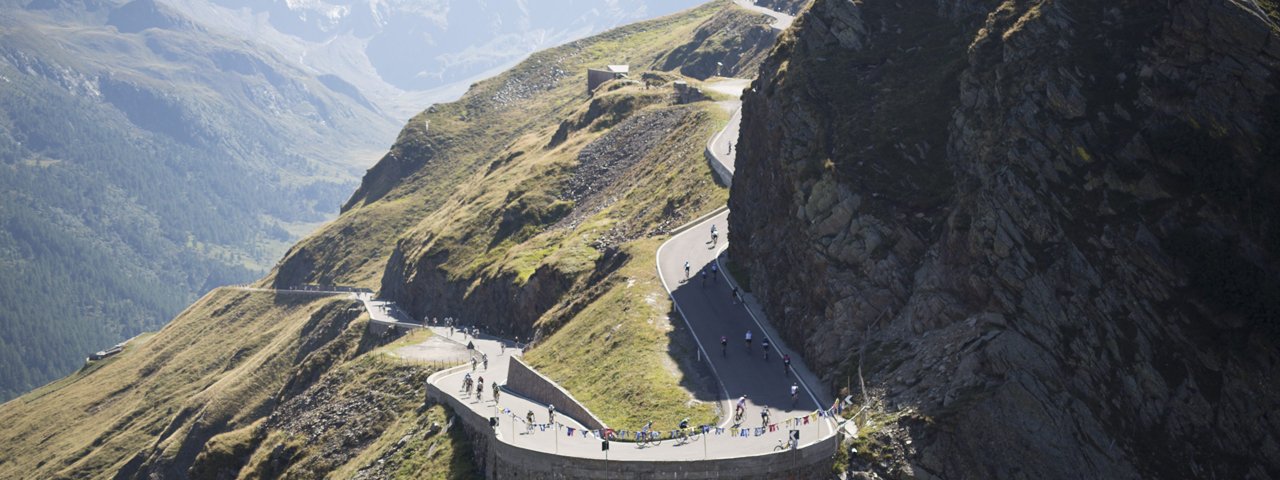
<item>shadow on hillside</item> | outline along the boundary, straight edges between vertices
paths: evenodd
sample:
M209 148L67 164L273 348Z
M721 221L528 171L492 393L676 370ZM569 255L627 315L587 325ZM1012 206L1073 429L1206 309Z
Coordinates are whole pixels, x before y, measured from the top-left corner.
M696 400L717 405L724 400L721 385L705 361L698 361L698 347L685 321L681 318L680 313L673 308L667 314L673 328L668 333L668 353L675 361L682 377L679 385L690 392Z
M709 278L704 285L699 272L695 272L691 280L679 282L672 294L690 316L690 320L696 333L703 343L730 396L747 395L753 404L767 406L776 411L811 410L819 407L805 394L799 395L798 401L793 401L789 393L790 386L798 380L784 368L776 343L772 348L768 359L764 358L761 344L764 334L742 305L733 300L731 288L723 276ZM697 391L699 400L725 395L707 363L697 361L696 346L688 324L680 319L679 311L669 312L675 329L671 332L671 355L680 360L681 370L687 376L684 387ZM753 332L754 341L748 354L743 341L744 333L749 330ZM721 336L728 336L728 351L722 355L719 343Z

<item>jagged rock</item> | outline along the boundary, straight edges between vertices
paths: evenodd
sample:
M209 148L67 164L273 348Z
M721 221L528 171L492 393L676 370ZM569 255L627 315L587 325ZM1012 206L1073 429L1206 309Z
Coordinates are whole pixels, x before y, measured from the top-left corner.
M873 478L1275 478L1280 477L1280 418L1272 413L1280 401L1280 299L1280 186L1280 92L1277 24L1246 1L1121 2L975 1L923 2L816 0L777 47L744 100L742 136L730 204L730 254L750 270L754 290L783 335L827 379L843 387L865 344L867 385L903 415L882 443L903 453L890 459L855 458L850 465Z

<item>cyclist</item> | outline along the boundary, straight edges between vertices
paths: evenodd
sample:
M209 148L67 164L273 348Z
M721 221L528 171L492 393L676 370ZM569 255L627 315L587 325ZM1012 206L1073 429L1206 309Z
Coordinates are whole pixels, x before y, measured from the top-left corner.
M471 373L468 372L464 377L463 386L463 391L469 393L472 382L472 378Z
M784 375L789 376L791 361L789 354L783 354Z
M496 405L499 399L500 390L500 386L495 381L492 385L492 397Z
M766 362L769 358L770 342L767 337L762 340L762 346L764 354L763 357Z
M476 390L477 400L481 400L484 389L484 382L483 377L480 377L476 385Z
M745 337L745 342L747 350L750 351L752 339L752 333L750 329L749 328L746 332Z
M744 416L747 397L746 395L742 395L738 401L735 408L735 422L741 421L742 417Z
M714 263L710 266L711 271L711 275L713 280L716 280L718 277L718 265Z
M684 269L686 280L688 280L690 276L690 264L687 260L685 263L684 261Z
M722 357L727 357L727 337L722 335L720 342L722 346Z
M548 408L548 415L549 419L548 423L554 424L555 422L554 418L555 414L555 408L554 404L550 404Z
M762 423L762 427L767 428L769 424L770 416L770 412L767 406L762 410L761 415Z
M488 360L487 353L486 355L482 353L482 358L483 367L487 372Z
M731 292L731 296L734 302L742 301L739 293L739 289L737 286L733 286Z
M689 434L688 430L689 426L689 418L686 417L680 421L679 426L680 435L686 440L689 438Z
M794 382L790 389L790 393L792 400L793 407L798 401L798 386Z
M534 425L535 415L534 417L534 413L531 409L527 411L526 420L526 433L532 432Z
M707 271L703 269L700 273L702 281L702 285L705 287L707 283L708 276L707 275Z

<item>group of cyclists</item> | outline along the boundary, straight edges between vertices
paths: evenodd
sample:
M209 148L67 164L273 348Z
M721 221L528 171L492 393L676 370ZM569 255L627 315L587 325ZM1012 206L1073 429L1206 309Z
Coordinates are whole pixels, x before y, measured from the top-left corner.
M473 379L472 375L469 371L464 377L462 387L462 391L467 394L474 392L477 400L482 400L485 386L485 381L483 375ZM499 400L501 388L497 381L491 383L492 394L492 398L495 403Z
M526 415L526 434L531 433L535 427L535 416L534 412L531 408ZM549 404L547 410L548 420L547 424L555 424L555 416L556 408L553 404Z
M768 337L762 340L761 345L763 352L763 359L767 361L770 357L770 353L772 345ZM783 352L782 359L785 377L790 375L791 359L789 354ZM744 339L747 351L750 352L753 339L753 333L749 328L744 335ZM728 347L728 341L727 336L721 335L720 342L722 349L722 357L727 357Z
M700 270L699 274L701 278L704 288L707 284L709 279L714 282L718 280L718 272L719 268L716 263L712 263L709 268ZM714 223L711 227L711 241L709 243L714 248L718 241L718 232ZM691 265L687 260L683 265L685 276L686 283L691 278ZM735 285L732 289L733 298L740 302L741 298L738 289Z
M484 370L488 370L488 354L482 353L478 356L472 355L470 359L471 367L472 372L474 372L478 365L482 364ZM468 342L468 349L474 349L474 344Z
M653 428L653 421L649 421L637 434L636 439L637 444L642 447L647 446L656 446L662 442L662 438L661 433ZM690 428L690 419L686 417L679 422L679 426L675 433L676 444L678 445L692 441L696 439L701 431L701 428Z
M745 414L747 401L748 399L747 395L742 395L736 402L734 414L734 424L739 426L742 422ZM791 400L791 405L793 408L798 404L799 398L799 389L798 384L793 383L790 388L789 392ZM768 426L770 417L770 411L768 406L764 406L761 412L762 426Z

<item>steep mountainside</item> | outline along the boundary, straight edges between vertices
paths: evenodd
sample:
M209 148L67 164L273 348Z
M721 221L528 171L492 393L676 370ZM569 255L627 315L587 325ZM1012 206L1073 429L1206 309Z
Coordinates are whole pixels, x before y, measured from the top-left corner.
M418 318L452 316L494 332L541 341L571 322L579 335L613 336L614 330L636 328L613 348L653 350L653 354L607 368L606 362L597 362L588 369L557 370L583 362L532 352L530 359L539 367L552 366L551 372L592 408L610 420L629 420L643 410L590 379L596 372L652 376L646 384L651 390L651 409L688 403L689 395L663 361L669 341L668 303L652 272L653 239L723 202L726 191L714 188L702 152L705 139L726 120L727 112L712 102L678 105L669 82L680 77L672 72L716 58L732 71L752 71L774 40L766 19L722 1L669 17L636 24L536 54L504 74L476 85L458 102L436 105L410 121L389 153L368 174L337 220L291 250L268 280L278 287L302 284L354 284L376 289ZM606 84L590 95L586 90L585 69L630 60L632 78ZM692 403L669 415L709 415L709 406ZM723 42L729 38L751 38L754 42Z
M417 452L413 462L398 462L400 478L466 478L470 467L467 441L437 427L446 422L443 408L423 406L421 385L434 368L397 359L376 348L383 337L370 331L357 301L286 292L282 294L218 289L191 306L160 332L135 339L121 355L91 364L68 377L0 406L0 446L0 476L11 478L318 478L318 473L346 471L349 479L356 470L380 467L379 459L398 460L398 454ZM434 455L421 454L428 446ZM389 478L386 473L367 478Z
M939 478L1280 478L1280 257L1280 47L1273 1L1060 1L1036 0L923 2L816 0L774 51L745 101L741 140L731 201L731 256L746 268L774 323L835 386L857 389L864 378L871 410L851 466L872 476Z
M672 359L693 357L687 334L673 325L671 307L653 268L653 253L669 229L726 201L727 190L715 187L702 152L707 138L727 122L729 115L717 102L678 103L671 80L700 81L658 68L678 49L690 58L761 59L774 38L754 30L768 29L766 18L717 2L676 15L626 27L537 54L505 74L478 84L458 102L434 106L408 123L392 150L371 170L338 219L292 249L263 284L352 283L379 288L418 315L453 316L539 340L525 358L563 383L608 421L636 424L643 415L711 421L705 372ZM471 447L442 407L422 404L422 381L435 367L396 358L392 347L425 341L421 330L393 343L348 300L224 288L211 292L155 335L136 339L120 356L87 365L77 373L0 406L0 477L7 478L358 478L475 478ZM584 69L628 57L646 62L632 64L632 78L612 81L587 95ZM728 38L722 28L750 32L761 40L734 51L708 38ZM742 71L759 65L729 60L725 65Z
M356 86L381 108L400 120L408 119L428 104L456 99L470 84L503 71L533 52L637 21L658 17L698 5L700 0L491 0L383 0L365 1L343 0L297 1L275 0L163 0L192 18L199 18L216 29L254 39L311 68Z
M214 286L248 281L264 272L292 241L330 215L355 183L360 160L389 142L395 125L376 109L251 43L207 32L200 25L150 0L125 3L36 1L25 6L3 1L0 16L0 235L0 365L0 401L71 372L88 354L146 330L155 330L183 307Z
M713 23L718 29L765 30L768 19L729 6L723 1L673 16L632 25L536 54L502 75L477 84L458 102L436 105L410 120L391 149L367 174L337 220L290 250L269 280L280 287L314 282L398 289L400 281L383 279L383 274L404 267L394 264L388 268L397 239L406 233L421 236L415 243L431 243L431 237L447 234L454 238L436 246L468 249L458 265L469 272L455 280L469 285L482 270L501 262L508 251L568 216L576 219L559 226L580 227L584 214L598 213L601 202L591 212L573 208L600 195L587 195L612 184L631 164L613 165L611 158L623 155L628 163L655 154L664 142L689 142L679 153L700 158L703 139L675 135L671 128L710 127L706 115L724 115L720 109L704 102L690 106L673 105L672 87L666 83L675 77L661 69L680 69L684 64L669 60L679 50L688 58L702 58L707 50L758 60L773 38L764 36L734 52L692 34ZM631 81L616 82L592 95L586 91L585 71L608 63L633 62ZM682 202L697 199L691 206L679 203L666 207L681 218L661 220L669 225L709 208L701 191L676 191ZM592 169L575 177L609 175L600 185L585 185L573 177L581 162L591 164ZM585 148L612 127L625 127L629 133L612 132L615 137ZM671 176L682 183L709 181L699 175ZM619 152L615 143L637 143L630 152ZM662 86L646 89L639 81L643 76ZM532 259L524 277L540 264L540 257ZM581 247L594 251L594 235ZM397 258L414 247L401 244ZM664 112L638 115L659 106ZM659 215L639 223L642 226L654 221ZM636 237L631 231L620 240Z

